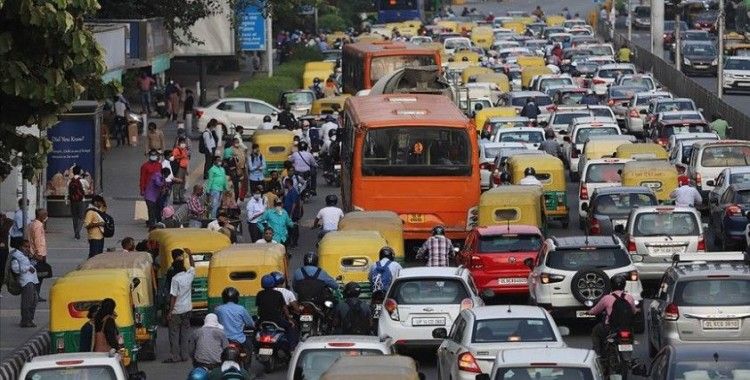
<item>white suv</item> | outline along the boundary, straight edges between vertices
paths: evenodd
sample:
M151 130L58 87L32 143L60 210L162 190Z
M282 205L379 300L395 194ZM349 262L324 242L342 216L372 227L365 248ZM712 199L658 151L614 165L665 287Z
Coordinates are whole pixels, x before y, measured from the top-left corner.
M477 291L468 269L464 267L415 267L402 269L392 283L386 295L383 305L383 312L378 320L378 336L382 338L392 338L395 348L406 347L437 347L443 340L434 338L436 332L450 327L463 309L485 305Z
M750 141L742 140L719 140L717 141L702 141L694 143L687 170L687 174L691 182L701 193L705 205L708 197L708 193L715 187L707 184L707 181L714 179L727 167L739 166L746 166L750 165Z

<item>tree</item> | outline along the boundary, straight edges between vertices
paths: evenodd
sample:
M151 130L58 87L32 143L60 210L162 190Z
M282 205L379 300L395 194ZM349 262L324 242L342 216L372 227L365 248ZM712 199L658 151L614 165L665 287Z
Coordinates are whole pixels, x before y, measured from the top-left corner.
M51 143L45 138L19 134L18 127L36 125L41 132L53 126L58 121L58 115L64 112L86 92L89 98L100 99L112 92L113 86L103 85L101 77L105 70L103 54L92 35L84 26L84 18L93 14L98 8L97 0L0 0L0 71L0 106L0 181L6 177L13 166L21 164L24 178L32 179L35 173L46 165L46 155L51 149Z

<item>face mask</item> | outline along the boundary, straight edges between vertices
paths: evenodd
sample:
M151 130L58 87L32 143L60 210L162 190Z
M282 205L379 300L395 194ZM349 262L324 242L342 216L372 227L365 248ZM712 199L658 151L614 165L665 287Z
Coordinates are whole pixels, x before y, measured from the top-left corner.
M170 157L169 160L170 162L174 161L174 157Z
M149 160L154 161L155 161L159 158L156 156L152 156L154 155L150 156L149 155Z
M336 141L336 136L332 136L330 137L331 141Z
M180 145L179 143L179 147L184 149L184 147L185 149L187 145L185 143L181 143Z
M254 194L253 197L254 199L259 200L261 198L261 194Z

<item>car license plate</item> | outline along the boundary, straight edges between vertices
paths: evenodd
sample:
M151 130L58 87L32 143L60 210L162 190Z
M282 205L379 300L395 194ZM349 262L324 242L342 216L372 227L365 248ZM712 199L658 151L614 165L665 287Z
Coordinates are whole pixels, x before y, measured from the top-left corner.
M651 247L652 252L655 254L669 254L680 253L682 252L684 248L682 247Z
M300 321L307 322L309 322L313 320L313 316L311 315L301 315L300 317Z
M633 345L631 344L619 344L618 347L618 351L622 352L626 352L633 351Z
M499 279L498 280L498 284L501 285L508 285L525 284L529 283L527 278L501 278Z
M425 218L424 214L408 214L407 217L407 221L410 223L423 223L425 222Z
M739 319L722 319L718 320L714 319L709 320L702 320L702 326L704 329L723 330L735 330L740 328L740 323Z
M381 313L382 307L382 305L376 305L373 314L373 318L378 319Z
M260 348L258 352L260 356L261 355L265 356L269 356L273 355L273 349L271 348Z
M412 321L412 325L415 326L444 326L446 323L446 319L443 317L437 317L435 318L413 318Z
M705 69L709 67L706 65L695 65L695 68L698 69Z
M577 311L576 312L576 317L579 318L593 318L596 317L587 313L587 310L579 310Z

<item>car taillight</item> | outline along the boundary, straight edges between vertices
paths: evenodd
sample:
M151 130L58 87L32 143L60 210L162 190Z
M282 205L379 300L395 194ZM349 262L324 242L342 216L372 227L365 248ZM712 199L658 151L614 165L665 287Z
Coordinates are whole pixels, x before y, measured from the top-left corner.
M460 304L460 310L463 310L472 308L474 306L474 302L469 298L466 298L462 300Z
M398 307L397 303L394 299L388 298L384 304L384 307L387 312L392 320L397 321L399 320Z
M590 234L594 235L598 235L602 232L601 231L600 225L598 220L594 218L590 218L590 224L589 228Z
M630 271L628 274L628 280L631 281L638 281L639 279L639 275L638 271L637 271L633 270L635 271Z
M491 171L495 170L495 164L493 163L488 162L484 162L480 164L480 169L485 170Z
M702 235L697 244L697 251L706 251L706 248L705 239Z
M466 352L458 356L458 366L459 370L468 372L477 373L481 373L481 369L476 361L476 360L471 352Z
M64 351L65 349L64 338L58 338L56 341L57 354L58 353L63 353L66 351Z
M581 183L580 186L579 195L579 199L584 200L588 200L589 198L588 191L586 185L586 183Z
M561 275L546 273L542 273L540 277L542 283L545 284L555 283L560 282L564 280L565 276Z
M196 119L200 119L204 113L204 111L200 110L194 110L194 115Z
M606 84L606 81L601 79L594 78L592 81L593 84Z
M657 143L661 145L662 147L666 147L668 140L664 138L657 138Z
M735 205L730 205L725 208L725 215L728 217L742 215L742 210L739 206Z
M679 310L677 305L673 303L669 303L671 304L668 304L664 311L664 319L668 321L674 321L678 320L679 316Z
M472 269L482 269L483 267L483 265L482 260L480 256L473 255L471 256L470 267Z
M622 343L631 343L633 338L631 331L627 330L620 330L618 333L619 342Z
M697 30L698 29L701 27L701 23L697 22L695 24L694 22L694 26Z
M553 104L554 105L550 105L546 107L547 110L551 112L554 112L557 108L557 106Z
M636 253L637 251L637 249L635 241L631 239L629 239L628 243L627 248L630 253Z
M634 108L632 109L631 109L629 114L631 118L638 118L639 116L638 110Z

